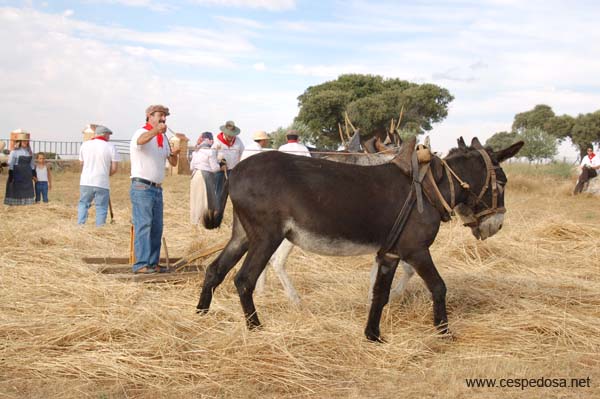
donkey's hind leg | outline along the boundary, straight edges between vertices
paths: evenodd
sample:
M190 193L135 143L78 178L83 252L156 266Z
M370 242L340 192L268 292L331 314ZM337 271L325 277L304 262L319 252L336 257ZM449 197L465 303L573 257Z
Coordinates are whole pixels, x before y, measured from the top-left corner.
M245 232L238 219L234 216L232 232L232 236L224 249L221 253L208 267L205 274L204 282L199 301L196 308L198 313L205 313L209 309L212 299L213 293L216 288L224 279L227 274L237 263L248 250L248 240Z
M405 290L408 283L410 279L414 276L415 272L414 268L409 264L403 261L400 261L399 264L402 265L404 271L400 280L396 286L390 291L390 295L389 299L391 301L400 296Z
M291 281L285 267L287 259L294 245L289 241L284 239L283 241L272 256L269 262L272 263L274 271L276 272L286 294L290 301L296 305L300 304L300 298ZM259 277L256 284L255 291L258 294L262 294L264 291L266 276L268 269L268 264Z
M407 262L401 261L398 263L401 264L404 270L404 272L399 282L390 292L389 301L393 300L399 296L404 292L409 281L415 273L414 269ZM376 259L370 273L370 286L368 295L368 299L369 303L372 303L373 295L373 290L377 274L378 268L378 264Z
M260 326L260 322L258 318L253 300L253 294L257 279L266 266L266 264L281 242L283 238L275 239L270 239L267 237L261 237L260 239L250 242L248 248L248 252L241 268L236 275L234 281L239 294L242 307L245 315L248 328L252 329Z

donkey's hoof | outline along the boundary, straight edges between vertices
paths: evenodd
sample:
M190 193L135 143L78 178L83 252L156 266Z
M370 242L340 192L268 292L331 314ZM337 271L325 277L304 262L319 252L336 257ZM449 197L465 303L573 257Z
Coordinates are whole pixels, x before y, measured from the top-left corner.
M386 343L386 342L381 336L379 333L369 332L371 331L365 331L365 335L368 340L373 342L382 343Z
M200 315L204 315L207 314L209 309L208 308L204 308L198 307L196 309L196 313Z

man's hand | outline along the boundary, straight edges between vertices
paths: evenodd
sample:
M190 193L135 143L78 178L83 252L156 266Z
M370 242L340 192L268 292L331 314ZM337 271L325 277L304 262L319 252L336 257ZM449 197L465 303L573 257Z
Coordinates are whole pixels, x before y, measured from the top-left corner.
M159 122L155 128L158 134L163 134L165 133L167 129L167 125L165 123L161 122Z
M178 156L180 154L181 150L182 149L178 148L170 153L172 154L170 155L174 156Z

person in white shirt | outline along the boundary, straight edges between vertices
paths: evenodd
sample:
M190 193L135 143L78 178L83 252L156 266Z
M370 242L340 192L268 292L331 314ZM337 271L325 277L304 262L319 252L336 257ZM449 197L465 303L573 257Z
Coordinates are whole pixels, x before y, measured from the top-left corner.
M44 203L48 203L48 192L52 187L52 176L51 171L46 162L45 153L39 152L36 156L36 170L35 193L35 202L39 203L41 198Z
M204 131L198 139L196 148L192 154L192 159L190 164L190 168L192 172L192 178L190 184L190 221L192 225L197 225L204 217L205 213L210 209L218 209L218 205L216 202L215 173L220 169L217 159L216 150L210 147L214 144L213 133Z
M135 262L133 266L133 273L152 273L169 271L165 268L158 265L161 246L161 241L163 229L163 206L162 183L165 176L165 163L167 159L172 166L176 166L180 149L171 151L165 133L167 129L166 118L170 113L168 108L162 105L151 105L146 110L146 124L134 133L130 145L131 177L130 195L132 206L132 215L134 230L134 244Z
M251 156L259 153L265 151L274 150L267 147L270 145L271 139L268 134L264 131L256 131L253 136L253 142L248 145L244 150L241 157L241 161Z
M574 195L581 193L584 189L590 179L595 178L598 174L597 170L600 169L600 160L598 156L593 152L593 148L589 147L587 150L587 155L583 157L583 158L580 164L581 172L574 190Z
M306 146L300 143L299 144L299 140L298 132L294 130L289 130L286 135L287 139L287 143L279 147L279 151L296 155L303 156L311 157L310 152Z
M91 140L84 142L80 148L79 157L82 166L82 170L80 180L80 197L78 205L78 224L82 225L86 223L88 215L88 211L93 200L95 202L96 212L96 226L101 226L105 224L109 206L110 187L108 178L117 172L117 163L120 159L119 155L115 147L108 141L112 132L110 129L104 126L98 125L95 130L95 137Z
M221 167L220 171L216 173L216 182L217 204L222 203L224 195L226 198L228 193L224 192L225 180L230 172L239 162L244 149L244 144L238 136L241 131L233 121L227 121L224 125L220 126L220 131L212 147L217 151L217 159Z

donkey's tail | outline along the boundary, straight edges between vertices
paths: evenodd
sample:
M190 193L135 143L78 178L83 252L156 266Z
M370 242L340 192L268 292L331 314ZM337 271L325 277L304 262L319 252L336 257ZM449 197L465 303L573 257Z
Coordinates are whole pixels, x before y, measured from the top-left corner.
M216 229L221 225L228 197L228 178L224 183L222 191L219 197L212 201L209 200L209 204L208 208L204 213L202 219L203 226L207 229Z

